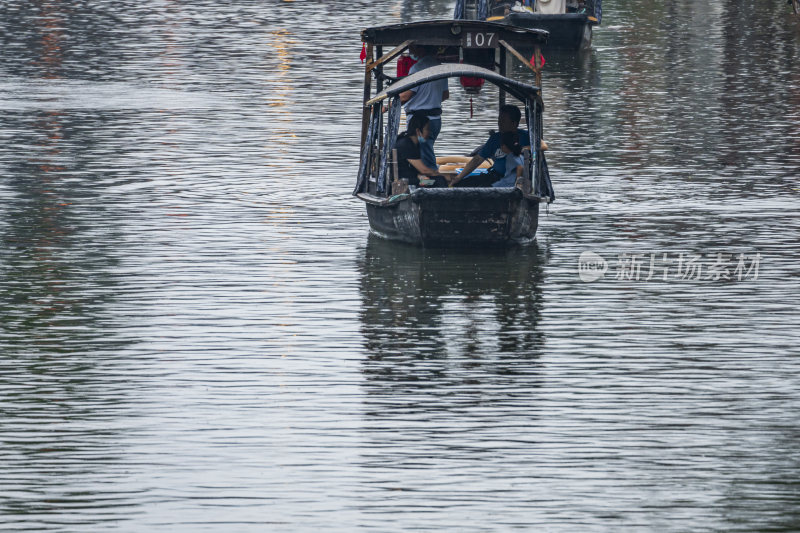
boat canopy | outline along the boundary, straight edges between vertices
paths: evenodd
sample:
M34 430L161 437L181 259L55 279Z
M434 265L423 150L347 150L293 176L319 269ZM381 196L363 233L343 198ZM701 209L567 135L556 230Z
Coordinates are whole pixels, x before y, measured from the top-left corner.
M540 198L554 199L544 156L541 148L543 103L540 95L542 59L539 47L547 42L549 35L546 30L523 28L483 21L461 20L437 20L367 28L360 33L365 45L362 55L365 63L360 162L357 182L353 194L368 193L385 200L391 191L392 175L397 180L396 161L390 158L398 135L401 113L401 93L428 82L451 77L463 77L484 79L497 86L499 104L503 106L507 93L524 103L527 127L531 143L531 154L526 157L524 177L533 195ZM437 47L436 55L442 63L397 80L383 74L384 66L413 45ZM514 58L535 73L535 85L507 78ZM373 75L376 81L376 95L371 97ZM530 60L520 52L529 53L532 48L533 56ZM394 82L389 87L383 88L386 80ZM384 53L385 45L394 48Z
M462 46L466 48L499 48L502 41L515 48L521 48L546 44L549 34L546 30L525 28L490 22L471 20L435 20L373 27L362 30L361 37L363 42L379 46L397 46L409 41L419 45L444 46Z
M539 94L539 88L519 81L507 78L493 71L478 66L466 64L443 64L422 70L401 79L368 101L364 105L368 107L425 83L445 78L467 76L485 79L522 101L531 100L536 100Z

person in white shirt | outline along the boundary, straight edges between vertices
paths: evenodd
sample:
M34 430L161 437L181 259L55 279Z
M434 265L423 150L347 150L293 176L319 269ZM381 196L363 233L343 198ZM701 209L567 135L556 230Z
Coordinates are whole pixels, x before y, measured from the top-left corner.
M426 115L430 121L430 132L427 143L421 146L422 162L429 168L437 169L436 160L433 145L441 130L441 106L443 101L449 98L448 80L444 79L428 82L400 94L401 101L404 105L407 119L417 113ZM441 64L433 53L432 47L417 45L412 45L409 50L412 58L418 61L409 69L409 75L433 66Z

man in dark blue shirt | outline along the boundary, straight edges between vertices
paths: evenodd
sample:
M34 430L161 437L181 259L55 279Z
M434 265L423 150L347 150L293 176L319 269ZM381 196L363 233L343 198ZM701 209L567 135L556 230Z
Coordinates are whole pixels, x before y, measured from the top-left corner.
M464 187L487 187L506 176L506 160L505 155L500 148L502 133L517 131L520 147L530 147L530 138L527 131L519 128L521 113L518 107L508 104L500 107L498 119L498 126L499 132L492 134L478 153L451 182L451 186ZM474 176L469 176L483 161L492 158L493 164L487 173Z

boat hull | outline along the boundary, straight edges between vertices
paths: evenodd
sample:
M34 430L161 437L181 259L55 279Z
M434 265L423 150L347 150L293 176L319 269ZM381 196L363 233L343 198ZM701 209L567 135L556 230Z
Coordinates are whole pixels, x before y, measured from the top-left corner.
M384 238L428 247L500 247L528 243L534 241L538 223L539 199L525 195L517 188L451 188L447 189L419 189L402 200L394 202L367 202L367 212L372 232Z
M590 47L591 43L593 23L586 14L569 13L553 15L522 13L511 13L503 19L504 23L519 27L531 29L542 29L549 32L549 39L544 49L566 49L577 50Z

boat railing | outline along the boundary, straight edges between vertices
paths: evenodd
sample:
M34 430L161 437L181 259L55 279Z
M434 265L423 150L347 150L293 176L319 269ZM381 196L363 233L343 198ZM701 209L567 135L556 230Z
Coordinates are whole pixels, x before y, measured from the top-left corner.
M391 153L397 139L401 113L400 94L422 84L445 78L473 77L482 79L498 87L499 105L505 104L507 95L524 104L533 151L529 176L532 189L545 194L552 189L545 183L538 184L540 174L546 170L541 152L541 115L543 107L540 91L542 62L540 46L546 43L549 35L546 30L515 27L491 22L443 20L374 27L362 31L366 55L362 117L361 149L357 182L353 194L358 195L366 194L381 198L390 197L397 172L392 172L396 165ZM393 79L383 73L385 66L410 47L413 43L434 47L460 59L464 62L447 62L399 79ZM505 76L515 59L534 73L535 85ZM519 52L533 47L533 61ZM487 57L491 57L489 69L481 66ZM373 76L377 93L373 97L372 86ZM384 53L383 46L393 47ZM385 89L384 82L391 82Z
M391 97L386 114L384 128L384 115L380 101L370 105L369 126L361 161L356 186L352 195L359 195L364 192L379 198L387 198L395 193L392 186L399 176L398 169L397 152L394 148L398 135L401 107L400 96ZM525 195L531 195L549 203L554 201L555 197L542 144L542 115L543 105L541 101L526 99L525 104L525 114L529 136L531 140L531 148L525 152L523 182L520 187Z

